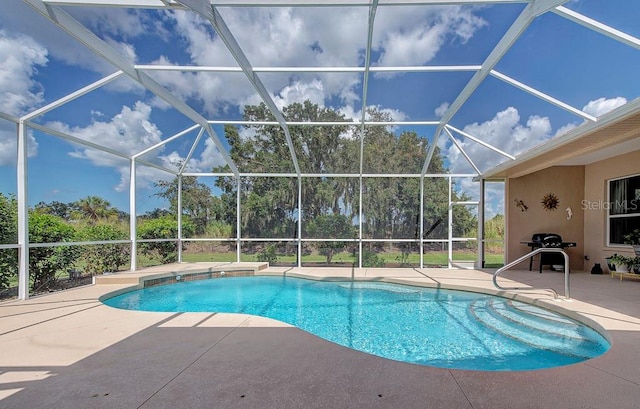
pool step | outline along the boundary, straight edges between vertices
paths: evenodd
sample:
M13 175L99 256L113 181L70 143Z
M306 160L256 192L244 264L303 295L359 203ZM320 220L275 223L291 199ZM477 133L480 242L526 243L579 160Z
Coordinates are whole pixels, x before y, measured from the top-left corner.
M522 303L514 303L511 301L505 303L501 301L491 300L488 302L489 312L493 314L499 319L503 319L515 325L522 325L531 329L554 336L560 336L572 339L578 341L585 341L585 337L580 332L582 326L576 322L547 310L540 309L533 306ZM588 342L593 342L587 339Z
M509 307L517 311L521 311L529 316L539 317L541 319L552 322L556 323L565 324L570 326L579 327L580 324L568 318L548 310L542 309L533 305L515 301L511 300L507 300L506 302Z
M581 334L581 327L574 322L552 312L519 303L515 304L504 301L488 299L474 301L469 307L469 313L482 325L509 338L521 343L529 345L535 348L553 351L561 354L574 356L587 359L593 355L593 349L599 347L596 343Z

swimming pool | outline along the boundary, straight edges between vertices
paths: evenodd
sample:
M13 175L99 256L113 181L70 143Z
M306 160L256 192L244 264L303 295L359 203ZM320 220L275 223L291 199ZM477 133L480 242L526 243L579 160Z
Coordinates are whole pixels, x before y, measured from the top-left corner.
M608 350L609 344L603 336L589 327L567 317L532 305L479 293L427 288L368 281L344 282L318 281L288 277L250 276L185 282L136 290L104 300L105 304L118 308L149 311L182 312L220 312L252 314L280 320L340 345L382 357L417 364L448 368L502 371L532 370L572 364L600 355Z

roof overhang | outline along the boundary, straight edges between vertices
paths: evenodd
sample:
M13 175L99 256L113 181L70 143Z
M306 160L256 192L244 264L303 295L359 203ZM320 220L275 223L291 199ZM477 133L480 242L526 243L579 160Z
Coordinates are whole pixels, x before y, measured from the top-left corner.
M565 134L550 140L520 155L514 160L503 163L481 174L481 179L493 179L516 178L554 166L574 166L585 165L633 151L640 150L640 99L636 99L621 107L599 117L597 122L589 122L577 127Z

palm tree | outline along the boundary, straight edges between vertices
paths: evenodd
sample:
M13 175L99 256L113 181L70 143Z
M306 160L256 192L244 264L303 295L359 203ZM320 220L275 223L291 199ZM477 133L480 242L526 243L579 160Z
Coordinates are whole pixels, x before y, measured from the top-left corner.
M107 218L113 214L115 209L111 208L110 202L98 196L89 196L76 202L76 206L83 218L87 219L92 223L94 223L100 219Z

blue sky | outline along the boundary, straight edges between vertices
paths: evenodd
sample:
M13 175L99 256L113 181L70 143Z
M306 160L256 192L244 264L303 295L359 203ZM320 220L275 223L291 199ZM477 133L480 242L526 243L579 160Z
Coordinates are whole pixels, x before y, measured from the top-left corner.
M548 13L536 19L494 68L498 71L596 117L640 96L640 51L554 14ZM0 17L0 112L19 117L116 71L75 40L18 0L4 0ZM224 8L219 11L253 66L363 66L367 30L367 7L322 8L277 8ZM371 56L372 66L480 65L524 7L524 3L467 7L378 7ZM66 11L135 64L238 66L208 23L188 12L68 7ZM36 122L131 155L193 125L191 121L126 76L40 117ZM450 124L514 156L581 124L583 119L490 76L484 81L452 119ZM128 161L34 131L30 132L29 204L55 200L68 203L90 195L100 195L122 210L128 210ZM399 120L415 121L438 120L473 75L473 71L370 74L367 106L375 106ZM243 73L191 73L172 71L155 71L148 74L206 118L214 120L242 119L242 107L260 100ZM278 107L307 99L359 120L362 107L362 73L263 73L259 75ZM629 0L576 0L565 3L566 7L636 37L640 37L640 2ZM0 192L15 193L15 125L0 118ZM154 198L153 182L168 175L154 168L138 168L138 213L166 205ZM166 165L186 156L196 136L196 130L144 158ZM482 171L506 159L463 137L458 141ZM223 162L211 141L201 143L189 165L204 172ZM438 140L452 172L472 172L471 167L453 144L443 137ZM415 126L406 128L432 139L435 127ZM215 129L224 138L221 126Z

